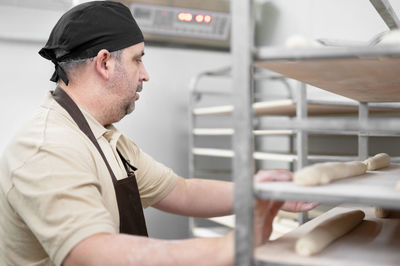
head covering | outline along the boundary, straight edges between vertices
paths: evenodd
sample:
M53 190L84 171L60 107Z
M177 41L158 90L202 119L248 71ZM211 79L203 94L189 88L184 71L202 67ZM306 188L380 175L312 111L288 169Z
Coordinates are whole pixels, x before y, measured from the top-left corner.
M106 49L111 52L119 50L136 44L144 41L143 35L141 31L128 8L120 3L108 1L94 1L81 4L74 7L65 13L60 19L54 27L46 44L38 53L43 57L52 61L55 65L55 71L50 80L56 82L61 78L68 86L68 79L66 73L58 63L61 62L76 59L84 59L94 57L102 49Z

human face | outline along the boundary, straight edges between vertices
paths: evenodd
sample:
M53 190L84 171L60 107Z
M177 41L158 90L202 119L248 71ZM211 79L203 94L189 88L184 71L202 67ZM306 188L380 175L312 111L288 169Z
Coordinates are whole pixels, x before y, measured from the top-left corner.
M149 77L142 61L142 58L144 54L144 43L140 43L124 49L119 60L115 58L115 65L114 74L110 80L110 83L113 90L118 96L118 100L114 107L120 119L127 114L131 113L135 107L135 103L140 97L139 93L142 91L142 85L144 81L148 81Z

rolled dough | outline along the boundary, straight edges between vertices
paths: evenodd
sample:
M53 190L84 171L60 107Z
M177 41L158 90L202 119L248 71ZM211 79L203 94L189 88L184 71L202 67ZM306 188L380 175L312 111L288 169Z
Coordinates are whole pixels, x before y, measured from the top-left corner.
M355 211L346 212L332 217L319 224L307 234L297 240L295 247L296 253L302 256L309 256L319 252L322 250L332 242L350 231L358 225L364 219L365 215L364 211L358 210L353 210Z
M379 153L372 157L367 159L363 163L367 165L367 170L371 171L379 169L384 168L390 165L390 162L391 160L389 155L385 153Z
M298 185L313 186L331 183L332 181L348 177L356 176L362 174L366 173L367 166L363 162L357 161L351 162L332 162L320 163L308 166L296 172L294 175L293 181Z
M377 45L398 45L400 42L400 30L392 30L382 34L379 38Z
M386 209L379 207L375 207L374 210L376 219L377 218L400 218L400 210L396 210Z
M374 210L375 216L377 218L387 218L390 214L390 210L385 209L380 207L376 207Z

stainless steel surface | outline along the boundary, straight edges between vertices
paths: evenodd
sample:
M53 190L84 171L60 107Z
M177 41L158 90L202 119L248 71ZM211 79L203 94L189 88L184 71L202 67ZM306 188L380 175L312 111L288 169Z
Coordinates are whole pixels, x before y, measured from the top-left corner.
M255 60L286 60L319 59L342 58L356 58L388 56L391 57L400 57L400 47L396 45L383 45L381 46L371 46L349 47L321 47L299 48L294 49L278 47L261 47L254 50Z
M290 154L281 153L265 152L255 151L253 154L253 158L256 160L265 160L287 162L293 162L297 161L297 154ZM192 151L193 154L199 156L217 157L226 158L233 158L235 154L233 150L224 149L204 148L193 148ZM349 161L358 159L357 156L330 155L308 155L307 160L312 162L333 161Z
M397 16L390 3L388 0L370 0L371 3L374 7L385 23L391 30L400 28L400 21Z
M291 264L283 263L279 263L264 261L256 260L255 262L255 266L300 266L300 264Z
M358 139L358 152L359 160L364 160L368 158L369 152L369 145L368 141L369 139L368 135L366 135L364 131L360 130L359 132ZM359 120L360 124L364 124L368 122L369 112L368 107L368 103L361 103L360 101L359 106Z
M352 118L345 119L334 118L330 119L316 118L309 118L299 121L276 120L272 119L268 121L268 129L282 129L282 128L295 130L296 129L305 129L314 132L329 132L335 133L361 131L370 136L374 135L379 136L399 136L399 119L397 118L385 117L385 119L373 118L369 118L369 120L365 122L359 122L358 119Z
M138 25L142 28L146 42L154 45L171 46L177 46L181 48L200 48L209 49L228 50L230 45L230 25L229 0L195 0L191 1L179 0L119 0L129 7L136 18ZM196 22L197 15L202 16L210 16L213 20L209 23L201 22ZM187 19L179 20L177 14L183 14Z
M253 264L253 207L252 178L254 171L253 153L254 145L254 141L252 131L253 125L252 98L253 86L252 51L254 43L254 21L252 17L253 11L253 0L245 1L237 1L231 0L232 22L232 37L231 42L232 60L233 64L232 71L233 82L234 86L233 91L235 95L233 116L235 133L233 139L233 145L235 153L233 164L235 188L234 197L234 208L236 216L235 239L235 256L234 258L236 266L249 266Z
M400 219L381 219L375 217L374 207L350 204L333 208L319 215L309 222L294 229L277 239L259 247L255 251L255 257L257 261L261 261L272 262L285 265L290 265L297 264L307 266L351 266L399 266L400 256L398 251L400 248ZM363 220L357 227L333 242L321 252L312 256L302 256L297 254L294 248L298 239L306 235L315 227L336 216L354 210L360 210L364 212L365 216Z
M393 184L399 180L398 168L396 171L385 176L390 182L382 182L383 175L371 179L371 174L357 178L358 182L346 181L336 182L328 186L322 186L314 188L298 187L293 183L286 183L274 182L270 184L255 184L256 196L265 199L317 201L337 204L345 202L377 205L381 205L385 207L400 208L400 197L394 190ZM391 118L381 119L374 119L368 118L368 104L362 104L360 108L360 116L355 119L340 120L336 119L312 119L308 118L301 120L287 121L282 123L275 120L268 124L268 129L281 129L306 130L310 132L339 132L343 134L350 132L358 134L360 147L359 152L360 157L364 157L368 152L368 136L372 134L392 135L398 135L398 119ZM297 60L324 59L353 59L374 57L378 60L389 60L396 61L400 54L400 48L394 45L378 46L360 46L351 47L336 47L302 48L295 49L262 47L254 50L255 65L267 68L268 64L262 65L262 61L267 62L275 60L286 60L290 63ZM387 0L377 1L371 0L371 4L377 3L384 6L384 11L377 10L390 28L398 28L399 24L396 17ZM282 265L278 263L255 261L255 265ZM381 101L379 98L371 98L364 101ZM388 79L382 78L377 81L382 84ZM383 101L392 100L399 100L390 96ZM247 9L241 13L247 15ZM290 77L289 73L281 72L286 75ZM361 98L356 100L363 101Z
M258 197L266 199L306 201L318 202L332 204L339 204L344 203L359 204L375 206L379 206L386 208L400 209L400 195L395 189L395 185L400 179L400 165L392 164L391 166L377 171L368 171L366 174L336 181L326 185L318 186L299 186L292 182L274 182L267 184L263 183L255 184L255 192Z
M297 132L297 165L296 170L300 170L308 164L307 158L308 154L308 136L307 131L303 129L299 129ZM296 118L299 122L307 118L307 97L306 84L299 82L298 85L297 97L296 102L297 102L296 107Z
M201 98L201 97L204 92L199 92L198 87L199 82L202 78L207 77L216 77L214 76L223 77L229 77L228 73L230 72L230 67L226 67L220 69L205 71L200 73L195 76L190 80L189 89L190 93L189 104L189 110L192 110L195 108L196 104ZM193 132L189 136L189 151L191 151L194 149L194 138L196 134L195 131L196 119L196 115L191 111L189 113L189 132ZM194 157L195 153L189 152L189 178L194 178L199 171L196 171L195 161ZM196 230L198 228L196 218L192 217L189 217L189 232L191 236L195 236ZM223 130L224 135L226 130ZM209 174L212 170L208 172Z
M187 9L200 9L219 12L229 12L229 4L230 6L229 0L193 0L189 1L185 0L118 0L128 6L134 3L143 3L157 5L162 5L172 7L179 7Z
M308 165L308 135L307 131L303 129L299 129L297 132L296 144L297 146L297 159L296 170L299 170ZM307 91L306 84L302 83L303 82L298 82L298 87L297 96L296 103L297 101L296 110L296 118L299 122L307 117ZM308 212L300 212L298 216L299 223L302 224L308 221Z

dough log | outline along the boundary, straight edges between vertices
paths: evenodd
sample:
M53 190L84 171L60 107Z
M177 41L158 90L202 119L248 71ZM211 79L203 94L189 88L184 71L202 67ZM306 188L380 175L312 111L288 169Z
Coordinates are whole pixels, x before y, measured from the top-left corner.
M379 207L375 207L374 210L376 219L377 218L400 218L400 210L392 210Z
M363 162L357 161L351 162L334 162L320 163L308 166L296 172L293 179L296 184L301 185L309 186L313 186L331 183L333 181L339 179L360 175L365 173L367 168Z
M356 210L354 211L346 212L335 216L328 219L323 222L315 227L314 229L304 236L298 239L295 247L296 253L302 256L309 256L318 253L335 240L339 238L350 231L354 228L360 223L361 223L365 216L364 212L360 210Z
M367 170L371 171L379 169L384 168L390 165L390 162L391 160L389 155L385 153L379 153L372 157L367 159L363 163L367 165Z
M375 217L378 218L387 218L390 214L390 210L379 207L375 207L377 208L374 208Z

